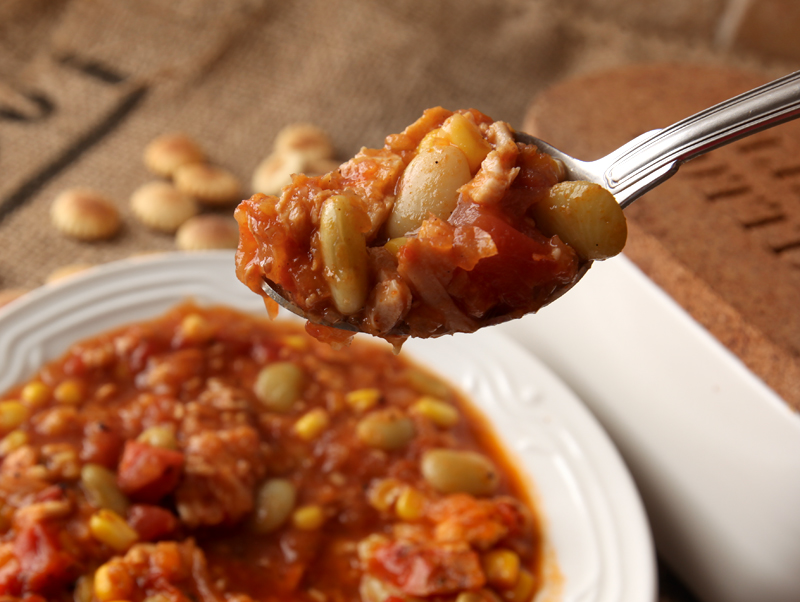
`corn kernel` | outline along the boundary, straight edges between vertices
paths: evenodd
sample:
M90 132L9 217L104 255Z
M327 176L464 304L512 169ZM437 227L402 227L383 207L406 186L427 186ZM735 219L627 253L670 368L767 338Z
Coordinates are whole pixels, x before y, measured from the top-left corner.
M28 443L28 435L23 431L15 430L6 435L0 442L0 455L4 456Z
M50 397L50 389L44 383L37 381L33 381L24 386L21 392L21 400L27 405L31 407L38 407L44 404Z
M503 597L510 602L530 602L535 589L535 578L531 572L524 568L520 568L519 575L517 582L514 587L503 592Z
M92 576L83 575L77 579L73 592L73 598L74 602L91 602L92 600L94 587Z
M511 589L516 585L520 574L520 558L515 552L505 549L498 549L485 553L482 558L482 566L488 583L496 587L503 589Z
M292 524L297 528L303 530L314 530L321 527L325 519L322 507L318 505L308 505L297 508L292 515Z
M380 399L381 393L379 389L371 388L364 388L349 392L345 396L346 403L352 407L356 412L361 413L365 412L374 407Z
M119 552L124 552L134 543L138 540L138 535L136 531L128 525L126 521L118 514L108 509L102 509L95 512L91 517L89 523L90 531L95 539L102 542Z
M294 426L294 430L298 437L304 440L308 441L315 438L327 428L330 422L330 418L326 410L322 408L316 408L311 410L297 420Z
M110 602L118 600L123 600L131 596L134 584L132 578L126 569L125 566L112 560L98 568L94 576L94 595L101 602Z
M447 428L451 427L458 423L459 419L459 412L454 406L437 398L430 396L423 396L411 406L411 412L425 417L432 421L436 425Z
M55 389L53 395L57 402L65 404L74 405L80 403L83 399L84 395L83 384L78 379L69 379L59 384Z
M378 511L387 511L392 508L403 489L403 483L396 479L392 478L388 478L374 481L367 491L367 499L369 504Z
M411 487L406 487L399 495L395 504L395 512L400 519L407 521L413 521L418 519L423 515L425 507L425 496L418 490Z
M212 338L214 333L212 325L200 314L193 313L185 316L182 320L180 326L180 331L184 338L191 342L205 342Z
M20 402L15 400L7 400L5 401L0 401L0 430L5 431L10 431L21 425L27 417L28 411L26 407Z
M283 343L288 347L297 351L305 351L308 347L308 339L301 335L289 335L283 338Z
M447 119L441 128L442 134L447 138L466 155L470 170L473 174L477 172L481 164L491 150L491 146L483 137L478 127L463 115L456 113Z
M137 437L137 441L156 447L171 449L177 449L177 442L173 428L170 426L155 425L146 429Z
M407 243L408 238L404 237L400 237L391 239L384 244L384 248L397 257L397 255L401 247Z

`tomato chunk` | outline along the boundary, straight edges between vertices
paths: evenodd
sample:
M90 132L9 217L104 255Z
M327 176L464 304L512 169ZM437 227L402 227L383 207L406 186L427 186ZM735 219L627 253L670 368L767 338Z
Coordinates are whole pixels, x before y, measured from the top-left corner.
M125 445L118 471L118 484L121 490L135 500L146 502L156 502L174 490L181 477L184 460L184 454L177 451L153 446L140 442L129 440Z
M19 562L20 567L19 580L25 590L39 592L56 590L62 587L72 579L75 562L71 555L61 549L57 531L54 527L39 523L33 523L19 531L14 541L14 552Z
M146 541L154 541L164 537L174 532L178 526L178 521L174 514L168 510L159 506L144 504L137 504L130 507L128 511L128 524L138 533L141 540Z

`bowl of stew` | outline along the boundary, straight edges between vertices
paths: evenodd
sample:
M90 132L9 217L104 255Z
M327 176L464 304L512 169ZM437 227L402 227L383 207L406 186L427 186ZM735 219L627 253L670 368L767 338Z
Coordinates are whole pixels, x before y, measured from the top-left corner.
M387 343L358 339L339 350L309 337L297 319L267 320L263 304L235 279L233 252L209 252L136 258L101 266L59 284L44 286L0 311L0 501L0 595L3 599L155 602L283 600L310 602L420 602L635 601L655 599L654 557L647 523L633 483L608 438L572 393L532 356L493 330L407 343L398 356Z

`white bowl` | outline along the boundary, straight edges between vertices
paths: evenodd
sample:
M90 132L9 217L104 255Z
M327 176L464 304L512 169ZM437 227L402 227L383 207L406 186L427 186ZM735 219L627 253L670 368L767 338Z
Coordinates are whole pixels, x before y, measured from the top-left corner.
M530 482L531 491L543 515L549 561L554 561L559 571L546 570L547 584L537 600L572 602L653 602L656 597L655 560L648 525L638 496L631 479L610 440L569 389L531 355L493 328L469 335L406 343L403 354L439 373L459 388L485 413ZM60 356L73 342L126 323L154 317L189 297L200 303L223 304L246 311L265 313L262 300L235 279L233 252L210 252L140 257L101 266L36 291L0 310L0 391L31 375L42 363Z

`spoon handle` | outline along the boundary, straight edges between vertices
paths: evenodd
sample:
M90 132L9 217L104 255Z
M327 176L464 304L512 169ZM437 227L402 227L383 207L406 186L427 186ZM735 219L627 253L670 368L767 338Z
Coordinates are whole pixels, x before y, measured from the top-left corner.
M597 162L605 164L604 178L606 185L624 207L653 187L673 175L682 163L726 144L787 121L800 117L800 70L704 110L663 129L644 136Z

